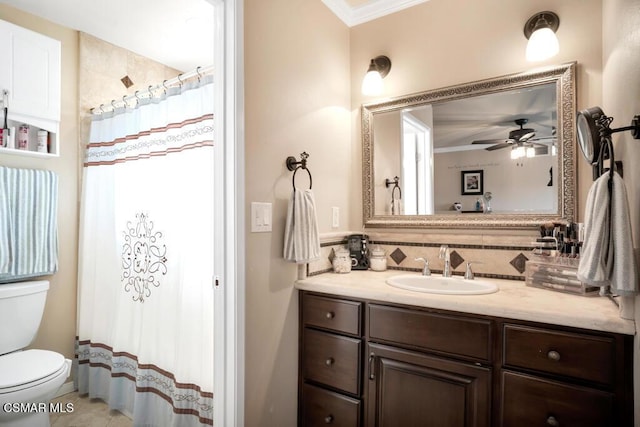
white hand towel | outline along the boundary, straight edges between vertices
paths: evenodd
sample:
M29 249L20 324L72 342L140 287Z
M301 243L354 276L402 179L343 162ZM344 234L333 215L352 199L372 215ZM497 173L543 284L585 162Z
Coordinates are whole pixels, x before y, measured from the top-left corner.
M595 181L588 194L585 213L585 238L577 275L582 282L596 286L610 286L613 293L620 295L635 295L638 291L638 275L631 237L631 227L625 183L616 171L611 178L611 195L608 188L609 182L609 175L605 174ZM611 211L609 212L609 203L611 203Z
M306 263L319 259L320 255L320 243L315 204L313 193L310 189L308 190L294 190L289 201L287 217L285 229L284 248L284 256L285 260L299 264Z
M403 209L402 200L400 199L393 199L391 203L390 204L390 214L393 215L402 215L403 213Z

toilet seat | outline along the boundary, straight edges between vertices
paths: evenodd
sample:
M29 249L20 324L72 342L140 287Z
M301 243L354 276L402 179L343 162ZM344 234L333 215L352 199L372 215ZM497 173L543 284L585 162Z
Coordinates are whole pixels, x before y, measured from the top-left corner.
M0 394L10 393L35 386L51 380L67 369L64 356L56 352L45 350L29 349L31 350L20 351L0 356Z

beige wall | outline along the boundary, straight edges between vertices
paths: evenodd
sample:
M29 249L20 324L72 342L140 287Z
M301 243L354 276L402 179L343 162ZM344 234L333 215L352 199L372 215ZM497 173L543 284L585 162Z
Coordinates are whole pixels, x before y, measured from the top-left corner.
M309 165L313 178L321 233L361 229L362 222L360 118L359 105L370 100L360 94L361 80L372 57L386 53L393 62L391 73L385 78L385 98L531 69L535 67L524 59L526 40L522 33L525 22L534 12L551 9L560 15L561 23L558 33L561 46L560 54L543 65L577 61L578 109L601 103L602 46L601 41L602 4L600 0L522 1L486 0L478 3L461 0L433 0L386 17L348 29L318 1L298 0L245 0L246 210L249 219L251 201L273 203L273 233L251 233L249 220L246 225L246 420L248 426L270 425L294 426L296 418L297 332L297 301L292 286L297 270L282 260L283 231L287 202L291 189L291 174L284 166L284 158L306 151L310 154ZM590 171L579 164L579 213L590 182ZM341 227L331 229L330 210L333 205L341 208Z
M245 90L246 214L250 219L250 202L268 202L273 204L273 231L269 233L251 233L249 220L246 225L246 350L245 412L246 426L296 426L297 408L298 301L292 284L296 278L296 265L282 261L283 239L287 202L292 190L292 173L285 168L286 156L299 157L302 151L309 153L308 166L312 174L320 227L323 232L331 231L331 206L339 207L342 215L340 230L348 230L347 213L359 200L350 200L346 188L360 173L359 163L352 158L350 127L349 68L349 30L318 0L245 0ZM307 184L305 173L297 173L296 180L300 188Z
M90 109L99 107L104 102L109 107L110 100L120 101L124 95L131 95L138 91L145 91L149 85L156 85L167 79L171 79L181 73L177 70L173 69L127 50L109 43L85 33L79 33L79 69L78 74L80 131L81 141L88 141L91 118ZM128 88L125 87L121 80L125 76L129 77L134 84Z
M61 155L57 158L43 159L4 155L0 156L0 165L12 167L43 169L52 170L58 174L59 182L59 210L58 217L59 239L59 272L48 278L51 283L42 324L33 347L51 350L64 354L68 358L73 359L76 324L77 240L78 218L78 130L77 121L78 99L78 32L54 24L4 5L0 5L0 17L5 20L61 41L62 51L61 121L59 142Z
M640 114L640 77L638 73L640 66L640 58L637 54L640 50L640 8L637 0L606 0L603 5L603 99L600 105L605 113L615 119L611 127L628 126L633 116ZM640 236L638 218L640 214L640 170L637 166L640 162L640 141L634 140L629 131L613 136L615 158L623 160L624 172L624 180L627 188L632 224L634 247L639 248ZM634 347L634 377L636 426L640 424L640 357L638 337L636 336ZM636 297L635 308L635 323L640 325L640 298Z
M360 94L361 81L371 58L383 54L390 57L393 65L389 74L384 80L385 88L381 98L392 97L529 70L539 66L552 65L577 61L577 108L581 109L601 103L601 81L602 67L601 28L602 0L525 1L484 0L480 1L454 0L431 0L425 3L355 27L351 29L351 103L353 114L354 144L360 151L360 121L359 106L364 102L374 101ZM531 15L542 10L555 11L561 19L557 34L560 44L560 53L548 61L536 64L529 63L524 58L527 41L523 34L524 24ZM579 184L579 219L582 213L590 178L590 171L578 158ZM361 200L361 180L355 180L352 186L352 198ZM356 229L360 227L362 214L359 208L350 213Z

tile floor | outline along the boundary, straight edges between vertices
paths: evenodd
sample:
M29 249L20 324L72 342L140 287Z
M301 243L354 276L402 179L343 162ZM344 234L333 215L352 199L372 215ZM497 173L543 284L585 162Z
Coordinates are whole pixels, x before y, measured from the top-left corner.
M110 411L107 406L102 400L96 399L91 399L86 396L80 396L76 391L59 397L52 400L54 404L59 403L63 409L73 403L73 410L66 413L50 413L50 419L51 427L132 427L132 421L124 415L116 411Z

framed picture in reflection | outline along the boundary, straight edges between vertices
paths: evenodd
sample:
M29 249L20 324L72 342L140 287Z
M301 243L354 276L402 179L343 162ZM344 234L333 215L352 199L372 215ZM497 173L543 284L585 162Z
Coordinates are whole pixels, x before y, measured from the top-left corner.
M471 170L467 171L461 171L461 195L481 195L484 193L483 188L483 170Z

